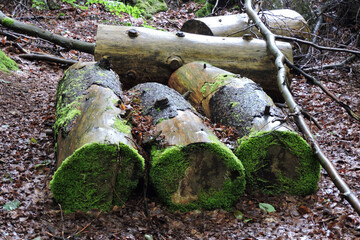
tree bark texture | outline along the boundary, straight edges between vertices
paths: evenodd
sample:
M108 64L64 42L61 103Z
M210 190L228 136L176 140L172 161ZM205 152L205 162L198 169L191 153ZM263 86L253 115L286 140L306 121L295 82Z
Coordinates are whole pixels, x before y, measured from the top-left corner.
M253 35L255 37L262 37L258 29L251 22L246 13L242 14L197 18L186 21L180 30L185 32L213 36L222 36L241 37L247 34ZM297 12L289 9L278 9L280 10L260 11L259 14L274 34L307 39L310 35L310 30L305 19Z
M145 83L138 85L131 89L140 100L143 110L143 114L152 116L157 131L161 133L167 143L165 147L153 147L152 154L152 162L150 170L150 180L159 196L171 209L188 210L203 208L207 209L231 207L244 192L245 186L243 166L233 153L223 144L217 138L204 124L202 120L187 101L177 92L164 85L157 83Z
M239 141L239 147L235 153L242 162L245 168L248 190L273 194L284 192L295 194L310 194L316 190L320 174L320 167L309 146L292 128L282 122L284 115L274 104L270 97L254 82L247 78L241 78L231 73L207 64L205 69L203 62L193 62L183 66L173 73L169 81L169 85L181 93L190 92L189 100L196 106L200 106L211 120L234 127L242 138Z
M274 66L273 58L269 57L265 42L257 39L247 40L240 38L231 38L204 36L195 34L163 32L145 28L99 25L97 35L97 42L95 52L95 59L99 59L105 56L109 57L114 70L118 73L125 89L129 88L139 83L152 81L167 84L169 78L173 71L184 64L194 61L206 61L216 66L232 72L240 74L251 78L265 87L274 84L276 77L277 70ZM292 59L292 49L290 44L282 42L277 42L278 46L282 49L287 57Z
M85 42L78 40L66 38L61 36L42 29L38 27L28 24L22 23L18 21L8 17L0 10L0 23L5 27L19 33L26 34L44 39L63 47L69 49L74 49L83 52L94 54L95 44Z
M125 121L121 119L122 110L118 108L122 98L119 78L113 71L106 69L99 63L78 63L69 68L58 84L56 98L57 105L56 116L56 122L54 128L57 147L57 169L50 184L53 195L56 201L61 204L63 209L67 212L73 212L79 210L101 209L107 212L114 205L122 205L136 187L139 179L143 174L144 160L135 149L131 137L131 127L127 125Z

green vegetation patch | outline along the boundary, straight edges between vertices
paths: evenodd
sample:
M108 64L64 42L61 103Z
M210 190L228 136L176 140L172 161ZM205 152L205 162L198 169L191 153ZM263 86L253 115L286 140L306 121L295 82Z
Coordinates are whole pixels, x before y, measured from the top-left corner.
M124 144L116 145L111 145L96 143L91 143L85 145L77 150L62 163L55 173L50 183L51 190L56 201L61 204L66 213L74 212L78 210L86 211L93 209L100 209L104 211L109 211L112 205L122 203L126 201L130 194L136 187L138 183L138 179L142 176L144 168L144 160L135 150Z
M163 0L137 0L135 7L136 6L141 11L145 14L154 14L158 12L165 11L167 10L167 6Z
M298 195L303 195L310 194L317 190L320 173L320 165L307 142L295 132L287 131L273 131L271 132L259 132L250 136L244 137L239 140L239 146L236 152L236 156L241 160L244 166L246 174L247 190L250 192L258 192L271 195L275 194L286 193Z
M130 134L131 134L131 128L128 124L127 126L127 122L126 120L122 120L118 118L116 118L114 123L114 127L119 131L123 133Z
M0 50L0 71L2 71L8 73L12 70L18 70L18 67L15 61L5 55L5 53ZM3 20L4 22L4 19Z
M241 163L231 151L222 144L212 143L195 143L182 147L176 146L163 150L152 150L153 159L152 166L150 170L150 179L157 192L160 199L168 205L169 209L174 210L187 211L197 209L211 209L220 208L229 209L244 192L245 188L245 176L244 169Z
M5 25L3 26L8 27L12 25L15 21L16 20L6 17L2 19L2 25Z

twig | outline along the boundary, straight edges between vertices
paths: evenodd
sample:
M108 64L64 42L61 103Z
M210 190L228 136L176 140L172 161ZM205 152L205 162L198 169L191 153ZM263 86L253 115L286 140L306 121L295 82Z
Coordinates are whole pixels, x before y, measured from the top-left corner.
M217 8L219 1L220 0L216 0L216 2L212 10L211 15L214 15L215 9Z
M313 32L314 36L312 40L312 43L315 44L318 36L318 33L322 24L323 19L322 14L320 14L317 22L314 28ZM312 52L312 48L309 48L309 49L305 57L305 59L309 59L310 56Z
M292 37L277 35L274 34L274 37L277 39L287 40L309 45L316 48L320 50L332 51L337 52L343 52L355 54L360 56L360 51L358 50L354 50L342 48L337 48L321 46L309 41L304 40Z
M79 61L63 59L55 56L40 54L20 54L19 57L27 59L31 59L42 60L46 61L59 63L63 64L67 64L70 65L78 62Z
M360 121L360 117L352 111L350 107L338 99L334 94L330 92L330 90L314 77L308 74L293 64L285 57L285 62L288 66L304 76L307 80L314 84L318 86L331 98L347 111L349 115L358 121Z
M286 85L286 70L284 65L285 57L276 45L275 41L275 37L273 33L262 23L260 19L252 8L251 4L251 0L245 0L246 11L249 17L257 24L266 40L268 49L275 58L276 56L275 64L278 70L277 80L278 86L288 106L289 106L290 112L295 114L294 117L307 140L310 144L314 151L314 153L323 167L329 175L335 185L340 191L342 196L344 196L357 213L360 215L360 201L354 194L340 176L331 162L325 155L322 151L318 143L313 136L304 119L301 114L296 114L301 111L299 107L296 103L290 91Z
M256 24L252 24L238 31L231 33L226 36L227 37L234 35L247 30L253 27L254 26L256 26Z
M339 63L333 64L324 65L310 68L307 68L301 69L305 72L312 72L321 70L332 69L342 68L346 66L346 64L352 61L358 57L356 55L352 55L343 61Z

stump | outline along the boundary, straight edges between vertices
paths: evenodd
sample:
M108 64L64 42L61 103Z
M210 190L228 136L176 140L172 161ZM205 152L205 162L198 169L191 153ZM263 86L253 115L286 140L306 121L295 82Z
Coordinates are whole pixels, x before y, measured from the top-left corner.
M151 81L166 84L172 72L184 64L194 61L206 61L220 68L249 77L260 83L265 88L270 85L272 90L278 88L271 86L276 82L277 70L274 63L274 59L268 51L264 40L255 39L229 38L205 36L180 32L176 33L159 31L145 28L99 25L96 39L95 59L97 60L105 56L109 57L114 69L119 75L123 84L125 89L127 89L137 84ZM277 42L277 45L287 58L292 62L292 49L290 44L282 42ZM276 95L281 96L277 90Z
M165 147L159 147L153 146L152 153L152 161L150 171L150 180L160 199L168 205L170 209L184 211L202 208L206 209L223 208L230 208L243 193L245 188L244 173L242 164L230 150L218 140L216 136L204 125L202 120L194 111L190 104L177 92L159 83L146 83L138 85L131 89L140 100L144 108L143 114L152 116L157 131L161 133L167 143Z
M249 191L259 191L263 193L274 194L284 192L292 194L308 194L316 191L320 173L320 166L309 145L288 125L283 122L284 116L280 110L276 107L270 97L255 83L247 78L241 78L234 74L212 66L201 62L194 62L185 65L174 72L169 81L169 85L181 93L190 92L189 100L196 106L202 108L206 115L215 122L219 122L234 127L241 137L236 154L243 164L246 172L247 187Z
M54 127L56 144L57 168L50 185L55 200L62 205L65 212L73 212L79 210L86 211L92 209L110 210L112 205L122 205L136 187L139 179L143 174L144 160L134 148L131 138L131 128L120 116L122 111L118 106L121 102L121 85L118 77L113 71L104 68L101 63L78 63L69 68L58 84L56 96L56 122Z

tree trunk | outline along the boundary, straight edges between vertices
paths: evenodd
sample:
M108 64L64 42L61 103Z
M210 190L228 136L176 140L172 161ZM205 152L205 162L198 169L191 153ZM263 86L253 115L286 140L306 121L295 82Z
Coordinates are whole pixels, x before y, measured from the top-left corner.
M243 14L220 16L200 18L191 19L184 23L184 24L180 30L185 32L212 36L237 37L241 37L246 34L262 38L262 36L254 24L249 19L246 13ZM264 11L259 13L262 17L264 22L268 25L269 29L275 34L303 39L311 39L310 30L306 21L300 14L295 11L288 9L281 9L279 10ZM301 45L302 50L306 52L308 48L308 45Z
M74 49L83 52L94 54L95 43L89 43L78 40L73 39L69 39L53 33L44 30L38 27L28 24L22 23L18 21L8 17L0 10L0 22L3 26L12 30L19 33L26 34L44 39L63 47L67 49Z
M217 138L203 123L202 119L196 114L191 106L180 94L164 85L157 83L145 83L136 86L132 89L144 107L143 114L152 116L157 131L161 133L167 143L165 147L153 147L152 154L152 162L150 170L150 179L159 196L171 209L188 210L203 208L207 209L220 208L229 208L243 193L245 186L243 166L233 153L223 144Z
M105 56L109 56L114 70L119 74L123 84L126 89L143 82L153 81L167 84L169 78L173 71L182 65L194 61L206 61L216 66L232 72L238 73L245 76L250 77L265 87L270 86L275 89L273 82L275 82L277 70L274 66L274 61L269 56L266 46L265 41L256 39L245 40L240 38L232 38L214 37L185 33L175 33L152 30L153 29L142 28L99 25L96 40L95 59L99 59ZM281 42L277 42L278 46L282 49L287 57L292 59L292 49L290 44Z
M55 200L60 203L66 212L72 212L78 210L100 209L108 211L112 205L121 205L126 201L132 190L136 188L139 178L143 175L144 160L134 148L131 138L131 127L127 125L125 121L120 118L122 112L117 106L121 101L121 86L117 75L99 63L78 63L68 69L58 85L56 97L57 106L56 115L56 122L54 127L57 146L57 169L50 184Z
M236 154L244 165L247 179L247 186L249 190L272 194L284 192L292 194L309 194L316 190L320 174L320 167L309 146L293 129L280 120L285 118L282 113L274 104L270 97L255 83L247 78L240 78L231 73L207 64L205 69L203 62L194 62L183 66L173 73L169 81L169 85L181 93L190 91L189 100L196 106L200 106L210 119L236 128L241 138Z

